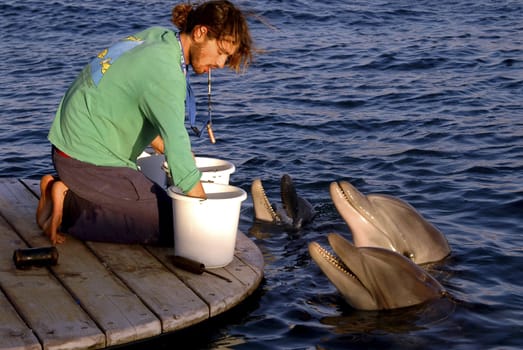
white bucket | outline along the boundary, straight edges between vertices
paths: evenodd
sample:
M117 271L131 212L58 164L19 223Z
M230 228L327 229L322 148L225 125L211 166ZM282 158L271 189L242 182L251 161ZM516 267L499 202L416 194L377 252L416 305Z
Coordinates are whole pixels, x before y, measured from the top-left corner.
M168 194L173 200L175 255L195 260L202 263L209 268L214 268L226 266L233 260L240 213L241 204L247 197L246 192L240 188L228 185L204 182L202 183L208 199L204 200L184 195L177 187L172 186L168 188Z
M212 182L220 184L229 184L230 173L231 174L235 172L235 165L228 161L215 158L203 157L195 157L196 165L202 174L201 181Z
M202 174L201 181L218 183L221 184L229 184L230 174L234 173L236 167L231 162L215 158L203 157L195 157L196 166ZM172 185L169 176L168 167L164 155L151 155L147 156L141 156L137 159L137 163L141 171L150 179L163 187L167 187Z

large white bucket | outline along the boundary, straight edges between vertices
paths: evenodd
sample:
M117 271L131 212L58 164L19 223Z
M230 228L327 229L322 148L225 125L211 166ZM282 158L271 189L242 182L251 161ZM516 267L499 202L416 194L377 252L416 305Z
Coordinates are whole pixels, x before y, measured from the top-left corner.
M203 200L182 194L178 188L173 186L169 187L167 191L169 195L173 199L174 233L174 254L203 263L206 267L213 268L226 266L233 260L240 212L241 204L247 197L246 192L240 188L228 185L203 182L203 186L208 198Z
M231 162L221 159L206 157L195 157L196 165L202 174L201 181L218 183L221 184L229 184L230 176L235 170L235 166ZM143 173L150 179L163 187L167 187L172 185L168 173L168 167L164 155L145 155L138 158L137 163Z

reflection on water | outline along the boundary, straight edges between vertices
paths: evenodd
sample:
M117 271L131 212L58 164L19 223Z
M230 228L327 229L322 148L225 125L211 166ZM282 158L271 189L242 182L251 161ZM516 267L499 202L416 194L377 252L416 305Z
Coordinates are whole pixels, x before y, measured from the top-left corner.
M384 332L389 333L409 333L415 331L430 329L449 317L454 311L457 304L449 298L445 297L424 304L412 307L400 309L383 311L358 311L345 307L341 307L342 314L335 316L328 316L321 319L321 323L332 327L333 332L339 334L362 333Z

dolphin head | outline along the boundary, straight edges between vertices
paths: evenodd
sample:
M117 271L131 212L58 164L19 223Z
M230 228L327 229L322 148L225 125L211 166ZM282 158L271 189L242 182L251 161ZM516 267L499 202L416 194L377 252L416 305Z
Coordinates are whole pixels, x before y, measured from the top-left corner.
M280 223L282 220L279 213L276 212L276 208L272 206L265 192L261 179L255 179L251 185L251 192L254 209L254 213L255 219L264 222Z
M357 309L364 310L375 310L392 309L411 306L419 304L442 297L445 293L444 289L439 282L410 260L399 254L383 248L367 247L358 248L338 234L330 234L327 238L336 256L315 242L311 242L308 248L312 258L345 299L348 304Z
M444 235L435 227L427 221L409 204L392 196L376 194L364 195L347 181L331 182L330 189L330 194L336 208L351 230L354 243L357 247L380 247L394 251L411 259L418 265L441 260L450 254L450 248Z
M280 184L280 192L282 204L281 208L275 204L271 204L267 196L260 179L255 179L251 186L251 190L255 219L259 221L272 223L294 229L299 229L308 223L312 221L316 213L311 204L305 199L299 196L290 176L286 174L282 176Z

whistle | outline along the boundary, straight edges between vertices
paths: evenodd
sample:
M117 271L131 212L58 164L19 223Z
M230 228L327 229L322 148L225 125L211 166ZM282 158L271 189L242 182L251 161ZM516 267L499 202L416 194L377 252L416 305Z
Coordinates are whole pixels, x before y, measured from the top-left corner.
M213 130L211 124L212 123L208 123L206 127L207 127L207 130L209 137L211 143L214 144L216 143L216 141Z

